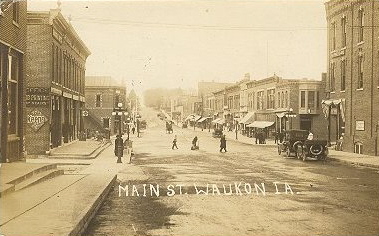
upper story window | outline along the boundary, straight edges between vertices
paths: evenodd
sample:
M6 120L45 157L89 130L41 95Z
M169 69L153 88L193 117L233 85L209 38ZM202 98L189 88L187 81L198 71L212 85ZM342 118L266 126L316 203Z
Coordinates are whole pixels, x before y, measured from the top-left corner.
M345 91L346 83L346 62L347 61L343 60L341 62L341 86L340 90L343 91Z
M316 108L317 110L320 106L319 92L320 91L316 91Z
M361 49L358 57L358 81L357 88L359 89L363 88L363 69L364 65L363 64L364 60L363 56L361 52Z
M336 24L337 23L333 22L331 24L331 47L332 51L336 50Z
M8 85L8 111L9 115L8 132L10 134L17 134L18 124L19 97L18 92L19 94L19 72L20 68L19 63L19 58L12 56L10 61L11 65L10 80L9 78Z
M20 2L16 1L14 1L13 4L13 21L17 23L19 23L19 19L20 5L19 7Z
M289 107L289 102L288 91L286 91L285 94L285 107L289 108L287 107Z
M96 94L95 107L101 107L101 104L102 98L101 94Z
M264 99L264 91L260 91L258 92L257 93L257 110L261 110L263 109Z
M347 41L347 21L346 16L345 16L341 18L341 30L342 36L341 34L342 38L342 47L346 47Z
M364 12L363 8L360 8L358 12L358 42L363 42L364 38L363 31L364 33Z
M308 91L308 108L310 109L314 109L315 107L315 91Z
M271 89L267 91L267 102L268 100L267 108L270 109L274 109L275 107L275 89Z
M301 91L300 98L300 106L301 108L305 108L305 95L306 97L305 91Z
M280 92L278 92L277 94L278 100L278 104L277 102L279 108L280 107L281 107Z
M335 90L335 63L333 63L335 62L331 63L330 68L329 79L330 77L330 92L334 92Z

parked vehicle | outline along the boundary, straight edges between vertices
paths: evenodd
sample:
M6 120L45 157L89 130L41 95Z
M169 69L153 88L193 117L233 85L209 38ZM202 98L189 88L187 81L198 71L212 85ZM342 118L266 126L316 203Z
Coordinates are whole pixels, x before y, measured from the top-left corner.
M302 144L304 145L299 145L297 151L297 158L306 161L308 157L309 158L319 160L324 160L327 158L328 154L327 140L307 140Z
M140 129L146 129L147 125L147 124L146 120L142 120L140 123Z
M278 143L278 153L280 156L282 152L286 153L286 156L289 157L293 154L295 154L295 157L298 149L298 146L302 146L307 139L309 132L306 130L286 130L288 131L284 131L284 139L282 143Z

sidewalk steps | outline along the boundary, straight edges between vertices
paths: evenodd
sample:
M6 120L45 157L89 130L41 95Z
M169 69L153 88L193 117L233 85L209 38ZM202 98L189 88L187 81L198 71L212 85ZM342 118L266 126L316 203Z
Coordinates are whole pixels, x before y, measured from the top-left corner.
M36 184L40 183L44 181L55 177L64 174L64 170L52 169L46 171L38 173L27 179L18 184L15 185L15 191L17 191L33 185Z
M20 176L10 181L6 180L5 181L2 179L0 190L0 198L7 194L9 194L16 191L21 189L22 188L41 182L47 179L52 178L58 175L63 174L63 172L59 170L57 170L57 164L49 164L36 169L35 169Z

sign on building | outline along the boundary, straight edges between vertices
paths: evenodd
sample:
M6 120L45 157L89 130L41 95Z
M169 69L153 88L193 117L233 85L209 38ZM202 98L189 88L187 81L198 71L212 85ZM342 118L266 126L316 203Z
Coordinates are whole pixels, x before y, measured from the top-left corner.
M44 107L49 106L50 98L50 92L49 88L35 87L28 87L30 88L26 88L26 107Z
M357 120L356 123L356 130L359 131L364 131L365 129L365 122L363 121Z
M36 131L37 131L48 121L47 117L43 115L41 111L36 110L27 115L27 123Z

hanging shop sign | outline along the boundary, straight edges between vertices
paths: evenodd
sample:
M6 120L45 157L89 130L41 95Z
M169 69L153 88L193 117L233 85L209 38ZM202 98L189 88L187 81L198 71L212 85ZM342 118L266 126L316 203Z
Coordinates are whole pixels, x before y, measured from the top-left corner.
M44 107L49 106L50 98L50 92L49 88L35 87L28 87L30 88L26 88L26 107L36 107L36 106L40 107Z
M43 115L41 111L36 110L27 115L27 123L36 131L37 131L48 121L47 117Z

